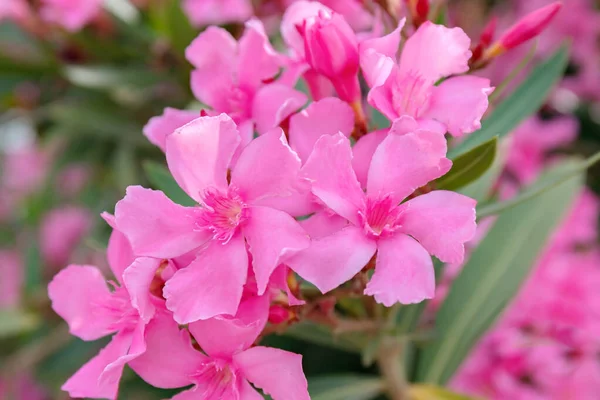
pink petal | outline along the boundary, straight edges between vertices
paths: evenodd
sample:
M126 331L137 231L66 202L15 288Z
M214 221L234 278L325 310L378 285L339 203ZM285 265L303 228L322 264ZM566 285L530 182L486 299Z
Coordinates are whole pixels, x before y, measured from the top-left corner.
M424 118L432 118L446 125L448 131L454 136L460 136L464 134L473 132L481 128L481 119L488 106L488 97L494 89L490 87L490 80L474 76L458 76L446 80L438 86L434 87L429 108L422 116Z
M451 161L445 158L446 152L446 140L442 134L426 131L402 134L389 134L375 152L369 170L367 186L367 192L370 196L391 195L394 200L399 202L415 191L416 189L441 176L448 172L451 166Z
M192 383L191 377L198 368L206 359L202 353L194 349L187 330L180 330L170 314L160 313L147 325L145 337L147 348L146 352L129 363L131 367L140 377L153 386L161 388L174 388L186 386Z
M260 20L254 18L246 22L244 33L239 42L239 85L247 90L250 89L255 89L262 85L264 81L274 78L279 72L282 57L275 52L270 43L268 37L265 32L263 24Z
M468 62L471 56L470 45L470 39L461 28L449 28L426 21L407 41L404 46L399 63L401 75L407 75L411 70L419 74L425 79L433 84L441 78L469 71Z
M219 316L205 320L192 323L189 326L190 333L194 336L203 351L212 357L221 357L226 358L238 352L249 348L254 342L262 331L268 319L269 305L269 296L257 296L241 302L235 317Z
M198 256L190 265L176 272L174 276L167 281L163 290L167 308L174 313L174 319L181 325L201 319L207 319L222 314L235 315L241 298L243 286L246 281L248 266L248 259L244 241L242 235L234 235L227 245L215 240L204 250Z
M223 28L211 26L199 35L187 48L185 54L186 58L195 68L192 78L192 88L195 96L202 102L214 108L223 101L224 93L227 93L232 84L234 69L237 64L237 53L238 45L234 38Z
M145 332L145 322L139 321L133 332L127 335L131 335L131 342L127 351L127 352L114 361L107 365L100 376L98 382L100 387L118 387L123 371L125 365L138 357L146 351ZM115 337L117 337L123 333L119 332Z
M109 265L112 271L119 283L122 283L123 275L126 268L134 261L135 257L129 241L123 233L113 228L113 231L110 236L107 248L107 257Z
M117 395L119 382L112 380L101 382L100 377L107 366L116 361L121 357L127 354L127 352L132 343L133 336L131 332L116 334L109 344L100 351L101 352L84 365L72 376L67 381L60 389L68 392L71 397L76 398L95 398L116 399ZM120 379L120 370L118 376Z
M240 384L239 391L239 400L264 400L264 397L246 381L244 381Z
M257 131L262 134L278 126L288 117L302 108L307 101L307 98L305 94L290 87L277 83L272 83L260 89L254 98L252 108L252 116L256 124Z
M313 151L302 170L303 175L312 181L312 192L324 203L338 214L356 224L358 223L358 210L364 207L365 196L357 180L351 165L352 157L352 152L349 141L342 133L335 135L324 135L316 143Z
M243 375L257 387L262 389L265 393L270 395L275 400L310 400L307 388L307 382L302 369L302 356L278 349L258 346L237 354L233 358L234 363L239 367Z
M241 140L239 133L235 124L225 113L215 117L200 117L178 129L167 138L167 144L166 157L169 168L174 178L190 197L200 202L205 188L216 187L222 190L227 190L227 170L230 166L231 160Z
M245 202L252 203L270 197L284 197L293 194L298 183L298 176L300 168L300 158L289 148L282 129L275 129L257 138L250 143L241 154L231 175L231 186L236 189Z
M154 258L144 257L138 257L125 271L123 277L124 283L130 296L132 305L139 313L141 319L147 323L153 316L155 311L155 307L152 303L152 296L150 289L151 284L156 275L156 273L161 264L162 260Z
M334 135L340 132L349 137L354 127L354 113L351 107L346 103L336 98L326 98L316 102L311 103L307 108L291 117L289 129L290 145L298 154L302 161L306 161L311 153L316 142L322 135Z
M202 399L202 394L198 392L197 388L195 385L192 389L186 390L179 393L171 398L171 400L197 400ZM214 400L212 399L207 399L210 400Z
M71 265L58 273L48 285L48 294L55 312L68 322L70 333L84 340L95 340L115 331L111 326L115 322L113 317L102 306L110 301L111 295L104 278L101 273L96 267L88 266Z
M359 43L360 64L364 76L370 88L371 87L381 85L389 75L393 64L395 64L396 57L400 44L401 37L400 33L407 19L403 18L399 23L397 28L392 32L382 37L365 40Z
M312 239L318 239L333 234L348 225L348 221L344 218L328 210L323 210L315 213L307 219L300 221L300 225L302 226Z
M462 263L464 256L464 243L472 239L476 231L475 212L476 201L468 197L449 191L434 191L415 198L404 204L405 210L401 216L402 231L414 237L431 253L444 262L453 263Z
M366 188L368 173L371 163L373 155L375 151L381 143L387 136L389 130L385 129L372 132L360 138L352 148L353 154L352 165L358 180L363 188Z
M381 239L378 243L378 252L375 271L364 292L365 294L374 296L377 302L389 307L398 302L404 304L417 303L434 296L435 288L435 276L431 257L421 245L409 236L402 234L397 234L389 238Z
M319 239L313 240L309 248L288 260L287 264L304 279L315 285L323 293L330 291L353 277L366 265L375 253L376 249L376 242L366 237L362 230L354 226L348 226L333 234Z
M115 210L116 220L119 228L127 237L136 255L160 258L173 258L184 254L200 246L208 240L210 236L207 232L196 230L195 209L181 206L174 203L169 199L162 192L143 188L139 186L129 186L125 197L117 203Z
M159 147L164 152L166 148L166 137L182 126L190 122L201 115L198 111L179 110L174 108L166 107L162 115L151 118L144 127L143 132L150 142Z
M310 241L308 236L298 223L288 214L281 211L266 207L255 207L250 207L250 215L242 230L249 246L249 250L252 255L252 263L258 287L258 293L262 295L266 288L270 277L275 268L288 257L293 255L309 246Z
M287 8L283 16L281 24L281 34L286 45L292 49L296 56L302 59L304 58L304 41L297 28L298 25L302 25L303 21L311 17L316 17L320 12L324 12L330 15L332 10L320 3L315 1L296 1Z
M288 305L293 306L304 305L306 302L297 298L292 291L289 286L288 277L293 273L290 268L283 264L280 264L273 273L270 280L270 288L272 289L285 291L287 296L288 301Z

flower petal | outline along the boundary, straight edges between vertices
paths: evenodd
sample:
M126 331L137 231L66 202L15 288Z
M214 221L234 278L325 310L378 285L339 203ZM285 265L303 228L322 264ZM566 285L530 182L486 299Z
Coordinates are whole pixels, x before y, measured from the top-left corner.
M141 355L146 351L145 332L145 321L139 321L132 333L119 332L116 336L123 335L131 335L131 339L126 339L131 341L126 353L121 356L106 366L106 367L102 372L98 380L99 387L118 387L123 371L124 366Z
M166 155L168 166L177 183L185 190L188 195L200 203L204 190L210 187L216 187L225 191L227 187L227 170L234 154L241 140L238 130L234 122L225 114L214 117L200 117L178 129L167 138Z
M135 257L133 251L129 242L125 235L116 228L116 222L115 220L113 230L109 238L107 249L107 260L112 272L119 283L122 283L124 270L134 261Z
M55 312L59 315L68 323L70 333L84 340L95 340L116 331L110 326L116 321L102 306L110 301L111 295L104 278L101 273L96 267L88 266L71 265L58 273L48 285L48 294Z
M115 214L118 227L127 237L136 255L160 258L173 258L184 254L200 246L208 240L210 236L207 232L198 230L196 226L195 209L181 206L174 203L162 192L143 188L139 186L131 186L127 188L126 196L118 202L115 208Z
M274 78L279 72L282 57L276 53L269 41L269 39L265 32L262 22L255 17L245 23L245 30L239 42L239 85L247 89L255 89L262 85L264 81Z
M401 75L406 75L411 71L418 74L432 84L444 77L469 71L468 62L471 56L470 45L470 39L461 28L449 28L426 21L405 43L399 62Z
M358 223L358 210L364 207L365 196L357 180L351 164L352 158L352 152L349 141L342 133L335 135L327 135L320 137L302 170L302 174L312 181L312 192L326 205L338 214L356 224Z
M310 242L308 235L290 215L281 211L266 207L255 207L250 207L250 215L242 229L249 246L249 250L252 255L252 263L257 283L258 293L262 295L266 289L270 276L277 266L287 258L308 247Z
M315 1L296 1L287 8L283 16L281 24L281 34L285 43L295 53L293 54L299 58L304 59L305 55L304 50L304 41L296 26L303 24L303 21L311 17L316 17L320 12L324 12L330 15L332 10L320 3Z
M200 113L197 111L182 110L166 107L162 115L151 118L143 128L143 132L150 142L159 147L164 152L166 149L166 137L182 126L199 117Z
M278 128L253 140L242 152L231 174L231 186L236 189L245 202L252 203L271 197L282 197L292 195L299 183L300 160L288 145L282 130Z
M268 319L269 305L269 296L255 296L241 302L235 317L223 316L218 316L205 320L197 321L189 325L189 330L203 350L211 357L215 357L222 356L226 358L238 352L249 348L254 342L262 331Z
M461 263L464 258L464 243L472 239L476 231L475 212L476 201L463 195L449 191L434 191L415 198L404 204L405 210L401 216L402 231L414 237L432 254L444 262L453 263Z
M376 149L387 136L389 130L385 129L381 130L375 131L361 137L352 148L353 154L352 165L358 180L364 189L367 185L368 171L370 167L373 155Z
M473 132L481 128L481 119L488 106L488 97L494 89L490 87L490 81L484 78L473 76L458 76L446 80L438 86L434 87L429 108L422 116L424 118L432 118L446 125L448 131L454 136L460 136L464 134Z
M368 175L367 192L369 196L391 195L396 202L400 202L420 187L448 172L452 164L450 160L445 158L447 147L446 141L443 134L422 130L401 135L397 134L389 134L385 140L378 147L373 156Z
M375 253L376 249L376 242L366 237L362 230L354 226L348 226L333 234L313 241L309 248L290 258L286 263L303 278L316 286L322 293L326 293L352 278L366 265Z
M398 302L404 304L417 303L434 296L435 288L435 276L431 257L421 245L409 236L400 233L388 238L382 239L378 242L378 252L375 271L364 292L365 294L374 296L377 302L389 307Z
M252 116L255 121L257 131L262 134L278 126L288 117L302 108L307 101L307 96L303 93L292 88L278 83L272 83L261 88L256 94L253 100L252 111Z
M354 114L352 108L346 103L336 98L330 97L310 104L307 108L291 117L289 131L290 145L293 150L297 152L302 161L306 161L312 151L317 140L323 135L334 135L340 132L349 137L354 127Z
M167 308L174 313L174 319L181 324L185 324L201 319L207 319L222 314L235 315L240 302L243 286L246 282L248 266L248 257L243 237L239 234L234 236L226 245L218 241L214 241L188 266L176 272L172 278L167 281L163 290Z
M146 352L129 363L131 367L140 377L153 386L161 388L174 388L186 386L192 383L190 377L206 359L202 353L194 349L187 330L180 330L177 324L169 313L158 313L156 317L149 323L146 329L145 339L147 346Z
M270 395L275 400L310 400L307 387L307 382L302 369L302 356L300 355L278 349L258 346L237 354L233 358L234 363L239 367L245 377L256 386L262 389L265 393Z
M138 257L125 271L123 277L124 283L130 296L132 305L139 313L141 319L147 323L153 316L156 308L152 302L152 295L150 292L150 286L162 261L160 259L145 257Z
M407 19L403 18L399 23L397 28L392 32L382 37L369 39L362 41L359 45L360 63L363 74L367 83L371 87L382 85L389 75L395 62L400 43L401 37L400 33Z

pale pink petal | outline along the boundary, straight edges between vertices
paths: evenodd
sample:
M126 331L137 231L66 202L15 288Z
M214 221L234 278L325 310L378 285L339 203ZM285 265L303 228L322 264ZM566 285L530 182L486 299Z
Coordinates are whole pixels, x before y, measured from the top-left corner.
M127 237L136 255L160 258L173 258L184 254L200 246L210 238L208 233L197 229L195 212L195 208L187 208L176 204L166 197L163 192L143 188L139 186L131 186L127 188L126 196L118 202L115 208L115 214L118 227Z
M400 202L418 188L448 172L451 166L451 161L445 158L446 152L446 140L442 134L426 131L402 134L389 134L385 140L378 147L373 156L368 175L367 192L370 196L380 196L391 195L394 201Z
M463 195L449 191L434 191L417 197L402 205L404 209L400 221L402 232L409 234L419 241L424 248L444 262L453 263L462 263L464 256L464 243L472 239L476 231L475 212L476 201Z
M369 63L368 67L372 77L365 77L371 81L372 89L368 92L367 99L368 103L374 108L381 112L385 116L392 121L398 118L403 114L402 110L397 107L397 103L402 102L411 105L418 99L410 97L410 89L412 85L401 84L403 78L400 73L399 68L390 58L379 55L372 50L367 50L363 58L365 63ZM406 88L409 96L408 100L401 98L393 89L399 87Z
M186 58L195 68L192 78L193 94L202 102L214 108L223 101L224 92L228 91L231 86L237 60L238 45L234 38L223 28L211 26L199 35L187 48L185 52Z
M162 261L160 259L145 257L138 257L125 271L123 277L124 283L130 296L132 305L139 313L141 319L147 323L153 316L155 311L155 307L152 301L153 296L150 292L150 286Z
M307 387L307 382L302 369L302 356L278 349L258 346L237 354L233 358L234 364L238 366L245 377L257 387L262 389L265 393L270 395L275 400L310 400Z
M417 303L433 297L435 290L435 276L431 257L421 245L409 236L400 233L378 241L378 251L375 271L364 292L365 294L374 296L377 302L389 307L398 302L404 304Z
M359 43L360 65L365 78L369 87L378 86L382 84L387 78L392 69L392 67L395 63L396 57L400 44L401 37L400 33L407 19L403 18L399 23L397 28L392 32L382 37L365 40Z
M235 317L223 316L219 316L201 321L197 321L189 325L190 332L194 337L204 352L213 357L221 356L226 358L238 352L249 348L254 342L262 331L268 319L269 305L269 296L256 296L241 302Z
M281 25L281 34L285 43L294 52L296 56L302 59L304 58L304 41L296 26L302 25L304 20L312 17L316 17L320 12L324 12L330 15L332 10L320 3L315 1L306 1L297 1L288 7L284 13Z
M481 119L488 106L488 97L494 89L490 87L490 81L484 78L473 76L458 76L446 80L439 85L433 88L430 105L428 109L422 116L422 118L432 118L444 124L449 132L454 136L460 136L464 134L473 132L481 128Z
M353 154L352 165L357 178L360 183L361 187L366 188L367 184L368 173L373 155L376 149L387 136L389 131L388 129L375 131L361 137L352 148Z
M289 131L290 145L303 161L307 160L317 140L323 135L334 135L340 132L349 137L354 127L354 113L351 107L346 103L336 98L326 98L316 102L311 103L307 108L291 117L290 122Z
M143 132L150 142L159 147L164 152L166 149L166 137L182 126L200 116L200 112L196 111L181 110L168 107L166 107L162 115L151 118L143 128Z
M248 266L248 257L243 237L237 234L226 244L215 240L188 266L176 272L174 276L167 281L163 290L167 308L174 313L174 319L181 324L192 322L197 320L210 318L220 314L235 315L241 298L243 286L246 281Z
M133 336L131 332L123 332L114 336L109 344L100 351L101 352L84 365L72 376L67 381L60 389L68 392L71 397L76 398L95 398L116 399L118 390L118 381L111 380L107 382L101 382L100 377L108 365L116 361L121 357L127 354L127 352L132 343Z
M315 285L321 292L325 293L337 287L350 279L360 271L369 261L375 253L377 247L376 242L366 237L364 233L360 228L353 226L348 226L333 234L319 239L313 240L309 248L290 258L286 263L304 279Z
M140 377L153 386L161 388L174 388L186 386L192 383L191 376L207 358L202 353L194 349L187 330L180 330L170 314L159 312L146 328L145 340L147 345L146 352L130 362L130 366Z
M319 239L337 232L348 225L348 220L334 213L329 209L318 211L306 219L301 221L300 224L302 226L312 239Z
M70 333L84 340L95 340L116 330L112 327L115 318L102 306L110 302L111 294L101 273L96 267L88 266L71 265L58 273L48 285L48 294L55 312L68 322Z
M291 306L304 305L306 302L297 298L294 294L290 288L289 278L290 274L294 274L289 267L283 264L280 264L273 273L270 280L270 289L282 290L286 292L288 303Z
M358 210L364 208L365 196L357 180L351 164L352 160L352 152L349 141L343 134L322 136L316 143L313 151L302 169L303 175L312 181L312 192L324 203L338 214L356 224L358 223Z
M200 117L178 129L167 138L166 155L168 166L173 176L180 186L196 201L201 202L203 191L210 187L216 187L222 190L227 190L227 170L230 166L231 160L241 140L239 133L235 124L225 113L215 117Z
M469 71L468 62L471 56L470 45L470 39L461 28L449 28L426 21L405 43L399 62L401 75L406 75L411 71L418 74L432 84L436 82L441 78Z
M252 263L257 283L259 294L263 294L267 286L270 276L277 266L287 258L308 247L310 242L308 235L290 215L281 211L266 207L255 207L250 207L250 215L242 230L249 246L249 250L252 255Z
M114 228L109 239L107 250L107 259L112 272L119 283L122 283L124 270L134 261L135 257L129 241L123 233Z
M126 353L122 355L117 359L106 366L99 378L98 383L100 387L118 387L123 371L125 365L138 357L146 351L145 330L145 322L140 320L131 334L131 342ZM115 337L117 337L123 333L119 332Z
M281 129L277 128L253 140L244 150L240 156L231 174L231 187L235 188L244 201L248 203L253 203L269 197L283 197L292 195L298 185L298 177L301 163L296 153L291 150Z
M269 41L269 39L265 32L263 24L260 20L254 18L246 22L244 33L240 39L239 44L239 79L238 84L246 89L255 89L262 85L267 80L272 79L278 74L281 65L282 57L276 53Z
M252 110L252 116L256 124L257 131L262 134L278 126L288 117L302 108L307 101L307 98L305 94L290 87L277 83L272 83L261 88L256 94L253 101Z

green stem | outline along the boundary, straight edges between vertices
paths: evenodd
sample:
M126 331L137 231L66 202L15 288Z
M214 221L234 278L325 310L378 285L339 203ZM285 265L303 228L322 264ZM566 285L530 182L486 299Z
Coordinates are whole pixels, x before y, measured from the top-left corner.
M383 337L378 353L377 360L380 372L383 377L386 384L386 391L391 400L408 400L409 385L406 379L401 356L403 348L403 342L396 337Z

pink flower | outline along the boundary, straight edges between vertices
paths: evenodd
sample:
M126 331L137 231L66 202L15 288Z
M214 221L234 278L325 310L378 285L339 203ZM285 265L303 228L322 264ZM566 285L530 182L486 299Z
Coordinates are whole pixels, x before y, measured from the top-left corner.
M191 78L192 91L197 98L218 113L227 113L240 127L244 144L251 140L253 132L253 122L259 132L263 133L279 125L283 120L303 106L307 97L286 84L278 82L271 83L279 73L283 62L281 56L277 54L271 46L260 21L253 19L246 23L246 30L238 43L225 29L212 26L208 28L197 37L186 50L186 58L194 67Z
M358 47L358 40L353 30L341 15L320 10L317 16L305 19L298 28L304 40L304 51L307 62L313 70L329 79L333 85L341 99L349 103L360 101L360 87L358 79L359 62Z
M453 192L434 191L399 204L417 189L450 170L451 162L445 158L446 142L442 134L423 130L418 132L390 133L380 144L374 154L369 168L366 195L362 190L351 165L352 153L348 139L342 135L324 135L318 140L312 153L302 171L312 183L312 193L336 214L348 220L346 226L332 234L312 240L310 247L290 259L288 263L297 273L324 292L330 291L358 273L377 252L375 271L365 290L365 294L374 296L377 301L389 307L396 302L414 303L433 296L435 287L433 267L429 252L445 262L461 262L464 255L464 243L472 238L475 232L475 201Z
M154 295L151 290L152 284L157 278L157 271L163 266L163 274L170 269L169 261L144 257L135 258L127 240L122 233L114 229L109 241L107 256L112 272L118 283L109 282L114 290L110 291L107 283L99 270L93 266L70 265L55 276L48 286L48 292L54 311L68 322L70 333L86 341L95 340L107 335L114 334L110 343L71 377L61 388L73 397L116 398L120 378L124 365L145 352L147 347L145 336L152 333L147 325L157 313L165 314L164 300ZM114 217L104 213L103 217L114 227Z
M200 112L194 111L182 110L166 107L162 115L151 118L144 127L143 132L150 142L159 147L164 153L166 145L166 137L177 129L200 116Z
M235 317L218 317L190 324L188 329L205 354L194 349L187 331L179 329L175 322L167 318L157 318L150 323L147 336L148 348L145 354L130 363L131 367L147 382L159 388L175 388L193 385L191 389L185 390L172 398L177 400L198 399L261 399L262 397L250 384L262 389L275 400L308 400L307 382L302 370L302 356L282 350L252 345L265 325L268 311L268 300L262 296L246 300L241 304Z
M102 9L102 0L42 0L40 12L41 17L47 21L55 23L72 32L80 31L86 25L99 15Z
M190 265L177 271L164 287L164 295L176 321L186 323L222 314L235 315L247 277L250 251L259 294L263 295L274 269L288 257L309 246L308 236L290 215L275 208L278 204L277 200L295 193L300 165L298 157L289 147L281 130L276 129L254 140L242 150L228 181L230 162L240 143L239 133L233 121L224 114L217 117L201 117L184 126L167 137L166 148L167 162L174 177L181 187L202 206L183 207L173 203L161 192L129 186L126 197L116 205L116 223L129 239L136 255L160 258L172 258L201 248L199 255Z
M25 267L16 251L8 250L0 250L0 275L2 278L0 281L0 309L15 307L19 305L21 297L21 291L24 280L24 271Z
M20 23L24 23L29 18L30 14L30 10L29 6L25 0L5 0L0 3L0 21L5 19L14 21Z
M42 256L46 264L53 267L61 267L67 264L73 255L77 247L92 227L92 218L89 211L84 208L71 206L61 208L52 210L44 216L40 226L40 248Z
M369 103L392 121L404 115L413 117L423 126L442 132L449 131L454 137L473 132L481 127L481 119L488 106L488 96L493 90L488 79L467 75L448 78L438 85L435 84L441 79L468 71L468 62L471 56L469 37L459 28L451 29L426 21L406 42L397 65L395 61L395 55L398 49L400 38L399 33L403 24L403 20L397 30L383 38L366 40L360 44L361 66L368 84L372 87L368 96Z
M66 167L62 170L57 178L57 185L61 192L70 197L74 197L81 192L90 179L90 167L84 164L74 164Z
M182 5L183 9L194 26L201 27L209 25L219 25L238 22L242 23L253 16L252 0L183 0Z

